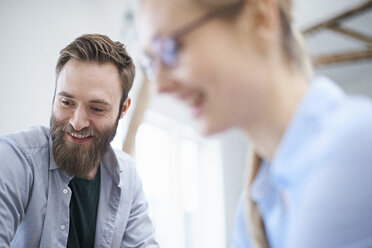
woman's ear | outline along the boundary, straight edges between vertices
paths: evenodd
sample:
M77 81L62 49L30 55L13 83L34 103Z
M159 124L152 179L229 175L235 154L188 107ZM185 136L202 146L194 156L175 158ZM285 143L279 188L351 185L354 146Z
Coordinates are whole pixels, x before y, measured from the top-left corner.
M126 113L129 108L131 104L131 97L130 99L129 95L123 104L120 116L120 119L122 119Z
M280 18L277 0L248 0L244 5L237 20L240 31L243 36L243 39L249 39L249 45L254 45L258 51L264 54L278 47L280 43L280 36L281 38L280 29Z
M238 18L238 21L241 27L248 28L251 33L253 32L262 33L260 32L277 33L280 29L280 19L278 6L276 2L278 0L250 0L245 3Z

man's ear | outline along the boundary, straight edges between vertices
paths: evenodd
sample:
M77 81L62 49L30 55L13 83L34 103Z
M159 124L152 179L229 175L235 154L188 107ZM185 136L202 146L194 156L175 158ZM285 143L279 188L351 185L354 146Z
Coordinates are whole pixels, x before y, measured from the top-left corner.
M131 104L131 97L130 99L129 95L123 104L120 116L120 119L122 119L126 113L129 108Z

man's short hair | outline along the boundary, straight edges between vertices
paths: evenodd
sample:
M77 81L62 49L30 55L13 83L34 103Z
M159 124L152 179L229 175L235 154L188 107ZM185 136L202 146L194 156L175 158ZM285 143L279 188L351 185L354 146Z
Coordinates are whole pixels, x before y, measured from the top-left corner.
M135 74L135 67L131 58L128 54L124 46L121 42L115 42L106 36L99 34L86 34L77 38L67 46L61 50L56 66L56 78L58 78L59 74L66 63L71 59L75 59L81 61L103 63L110 62L117 66L120 77L122 92L122 98L120 104L120 109L126 99L131 88L132 87Z

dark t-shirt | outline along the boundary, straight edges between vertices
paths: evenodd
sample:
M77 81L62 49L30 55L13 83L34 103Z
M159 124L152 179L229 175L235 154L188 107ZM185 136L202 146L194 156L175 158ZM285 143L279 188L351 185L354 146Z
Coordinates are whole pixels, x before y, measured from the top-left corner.
M94 179L90 180L78 178L74 178L70 181L69 186L72 191L72 194L70 204L70 219L69 234L67 244L67 248L89 248L94 247L96 223L98 205L100 188L100 167Z

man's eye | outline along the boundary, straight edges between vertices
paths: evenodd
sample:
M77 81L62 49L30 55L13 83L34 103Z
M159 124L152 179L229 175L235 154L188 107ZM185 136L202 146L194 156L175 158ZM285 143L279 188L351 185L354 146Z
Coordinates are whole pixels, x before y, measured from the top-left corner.
M68 106L71 105L71 102L67 100L61 100L62 105Z
M105 111L104 110L100 108L93 107L91 108L93 112L97 112L97 113L101 112Z

